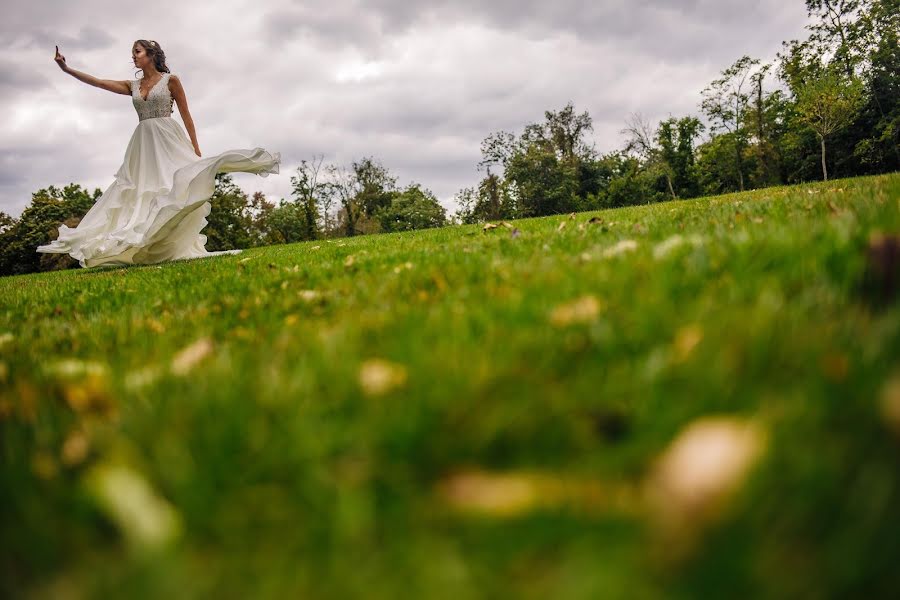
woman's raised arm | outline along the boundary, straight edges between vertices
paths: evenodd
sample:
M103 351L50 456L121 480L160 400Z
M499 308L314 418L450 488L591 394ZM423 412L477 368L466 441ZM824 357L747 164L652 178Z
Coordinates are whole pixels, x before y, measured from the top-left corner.
M56 47L56 54L54 59L62 70L79 80L93 86L116 93L126 95L132 95L131 85L129 81L100 79L90 75L71 68L66 64L65 57L59 53L58 45Z

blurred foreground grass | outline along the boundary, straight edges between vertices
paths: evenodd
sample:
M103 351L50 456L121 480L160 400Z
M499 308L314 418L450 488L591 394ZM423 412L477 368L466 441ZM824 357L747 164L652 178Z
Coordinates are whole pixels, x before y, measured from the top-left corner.
M470 226L251 249L242 254L161 265L65 271L0 279L0 595L7 597L207 597L521 598L886 597L900 588L900 308L894 299L897 264L871 247L879 232L900 233L900 174L501 224L492 229Z

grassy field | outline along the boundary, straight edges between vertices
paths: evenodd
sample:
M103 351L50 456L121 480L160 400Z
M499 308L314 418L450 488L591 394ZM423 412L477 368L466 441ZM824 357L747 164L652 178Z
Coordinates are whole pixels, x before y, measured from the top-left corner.
M893 296L898 269L877 252L878 232L900 233L900 174L516 222L490 229L468 226L251 249L241 254L152 266L74 270L0 279L0 596L41 598L122 597L606 598L887 597L900 588L900 307Z

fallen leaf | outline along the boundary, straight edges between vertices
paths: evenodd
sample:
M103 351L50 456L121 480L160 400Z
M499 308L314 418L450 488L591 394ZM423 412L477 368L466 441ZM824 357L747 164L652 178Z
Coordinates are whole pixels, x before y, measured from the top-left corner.
M344 263L343 263L345 267L350 267L354 265L355 261L355 259L353 255L348 255L344 261Z
M89 451L89 442L85 433L77 430L72 432L66 437L61 450L61 461L66 465L72 467L83 463L87 456Z
M0 336L0 349L4 348L7 345L12 343L15 338L11 332L3 332Z
M376 358L367 360L361 365L358 377L359 383L364 393L370 396L381 396L405 385L408 377L406 367L394 362Z
M485 224L481 230L486 231L498 228L498 225L494 223L485 223Z
M180 375L185 375L213 352L213 344L211 338L205 337L194 342L177 353L171 363L171 370L173 374Z
M556 306L550 313L550 320L551 324L557 327L564 327L575 324L583 324L595 322L601 310L601 304L596 297L589 295L577 299L573 301Z
M826 378L833 382L840 382L846 379L849 369L849 360L846 355L840 354L829 354L822 358L821 365L822 371Z
M305 301L310 302L314 301L322 297L321 291L313 290L301 290L298 292L298 296Z
M557 513L560 508L567 508L582 516L608 514L611 510L626 513L633 513L636 504L634 491L631 486L620 484L604 484L599 481L552 473L522 471L516 472L492 472L477 468L465 468L441 478L435 486L436 495L453 510L494 518L515 518L537 510L549 509Z
M124 384L126 388L133 391L143 388L152 384L162 376L162 370L159 366L151 365L129 372L124 379Z
M511 516L521 514L535 507L539 497L537 486L534 481L519 475L502 475L473 471L456 474L442 481L439 487L440 494L454 507L497 516Z
M603 253L603 257L608 258L614 257L637 249L638 245L636 241L628 239L630 240L623 240L611 247L606 249Z
M77 379L71 379L64 382L62 388L63 397L66 403L73 412L80 414L94 414L109 418L115 417L117 413L116 402L112 395L106 375L89 374Z
M662 527L673 533L688 535L719 516L728 499L744 480L761 455L765 445L765 438L758 426L749 421L726 417L706 417L693 422L683 430L662 454L645 485L646 499L652 515Z
M559 232L563 230L567 225L568 222L566 221L561 221L557 228L557 232Z
M134 469L123 465L99 464L91 469L85 478L87 488L102 510L119 529L131 545L144 548L164 546L176 539L181 531L181 521L177 512L166 500L156 493L144 477Z
M888 380L882 389L880 397L880 405L882 418L890 430L900 439L900 375L895 375Z
M875 302L886 303L891 302L895 297L900 286L900 235L894 234L886 234L880 231L874 231L870 234L866 254L866 264L864 278L864 288Z
M698 325L694 324L681 328L676 334L673 346L674 346L675 359L679 362L683 362L688 359L703 338L703 329Z

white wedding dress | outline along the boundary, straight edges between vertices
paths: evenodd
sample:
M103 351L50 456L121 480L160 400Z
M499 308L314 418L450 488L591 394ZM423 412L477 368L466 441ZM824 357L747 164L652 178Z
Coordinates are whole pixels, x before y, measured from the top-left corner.
M168 88L169 73L165 73L143 99L140 94L140 80L131 81L132 98L139 120L125 152L124 160L113 181L74 229L60 224L58 239L37 248L38 253L66 253L77 259L82 267L129 264L152 264L170 260L197 258L240 251L209 252L204 248L208 236L199 233L208 223L206 218L211 210L210 197L214 194L216 173L249 172L263 176L279 172L280 152L271 153L261 148L230 150L214 156L198 158L184 129L172 116L173 100Z

